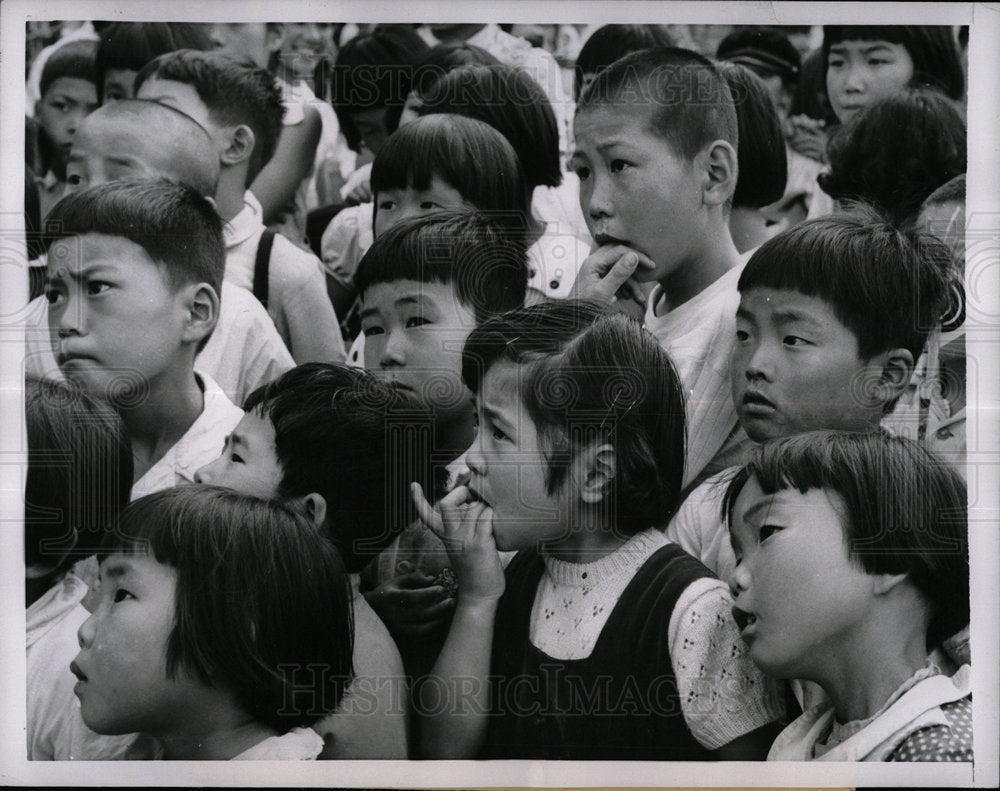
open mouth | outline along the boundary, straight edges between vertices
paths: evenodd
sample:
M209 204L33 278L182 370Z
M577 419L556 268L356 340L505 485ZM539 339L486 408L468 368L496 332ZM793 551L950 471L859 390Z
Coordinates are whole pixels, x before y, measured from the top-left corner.
M742 635L746 628L756 623L756 616L735 606L732 609L732 615Z

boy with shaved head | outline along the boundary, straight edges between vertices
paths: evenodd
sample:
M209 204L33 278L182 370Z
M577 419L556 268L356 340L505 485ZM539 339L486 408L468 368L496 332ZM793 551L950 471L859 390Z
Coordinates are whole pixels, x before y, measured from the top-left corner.
M215 194L219 173L219 159L209 134L187 115L169 106L142 100L124 100L101 107L85 119L74 140L67 167L67 191L71 193L87 187L125 178L161 177L187 184L206 197ZM263 306L245 289L224 281L220 293L221 302L218 326L196 358L196 368L211 377L234 403L241 404L247 394L294 366L293 360ZM62 378L51 350L51 342L47 328L27 331L27 372L49 378ZM31 316L39 316L44 326L44 296L34 302Z

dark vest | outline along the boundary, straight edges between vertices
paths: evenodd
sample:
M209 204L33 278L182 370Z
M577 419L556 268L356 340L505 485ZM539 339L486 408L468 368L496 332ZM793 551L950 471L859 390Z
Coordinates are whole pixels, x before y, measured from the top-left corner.
M633 578L614 607L589 657L577 660L553 660L529 642L529 625L532 607L545 562L536 551L521 551L506 568L506 590L497 612L491 664L492 710L483 758L597 760L711 760L711 754L692 737L684 718L669 655L668 630L671 615L681 593L696 579L713 576L701 563L671 543L652 554Z

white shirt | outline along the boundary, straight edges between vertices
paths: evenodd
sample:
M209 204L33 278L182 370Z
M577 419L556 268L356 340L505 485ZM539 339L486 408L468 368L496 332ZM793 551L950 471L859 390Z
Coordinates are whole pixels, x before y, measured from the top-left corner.
M131 500L165 489L186 483L193 483L196 471L219 456L222 450L225 438L236 426L243 417L243 411L231 402L212 379L204 374L195 373L202 387L204 403L202 412L185 433L132 487Z
M727 272L698 294L662 316L656 315L655 309L662 296L662 289L658 284L649 296L644 324L674 361L684 390L687 421L687 445L684 486L693 481L724 448L737 426L737 417L731 394L729 367L736 329L736 312L739 306L738 280L750 251L740 257L741 263Z
M344 362L345 350L337 318L328 296L322 266L315 256L297 247L279 233L274 239L269 268L268 312L296 362ZM252 292L256 255L260 239L265 227L262 220L263 212L258 200L248 190L244 197L244 208L223 227L226 249L225 279Z

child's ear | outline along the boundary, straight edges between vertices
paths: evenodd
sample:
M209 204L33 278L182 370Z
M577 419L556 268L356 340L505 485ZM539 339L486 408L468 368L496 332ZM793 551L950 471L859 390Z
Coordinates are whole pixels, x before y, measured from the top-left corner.
M609 495L611 486L615 477L617 464L615 451L613 446L609 444L595 444L580 452L578 456L580 481L579 488L581 500L588 504L596 504L602 502Z
M325 522L327 509L327 505L324 497L318 493L314 492L306 495L300 499L306 510L307 514L314 526L318 529L322 529Z
M911 352L903 348L895 348L888 351L883 358L882 370L879 384L881 400L884 404L894 402L903 392L908 385L912 377L915 363Z
M185 307L187 314L187 320L183 340L197 343L210 334L214 328L218 320L220 305L219 297L214 288L206 283L199 283L188 287L186 296Z
M872 579L873 592L877 595L884 595L893 590L896 586L909 581L910 577L909 573L900 573L896 574L883 573L871 575Z
M254 150L255 144L255 136L248 125L241 124L231 128L228 137L227 144L221 155L220 160L223 165L236 165L250 158Z
M738 174L737 157L736 151L731 144L722 140L716 140L705 149L700 156L703 160L703 171L705 178L703 192L703 200L707 206L721 206L731 199L734 193Z

